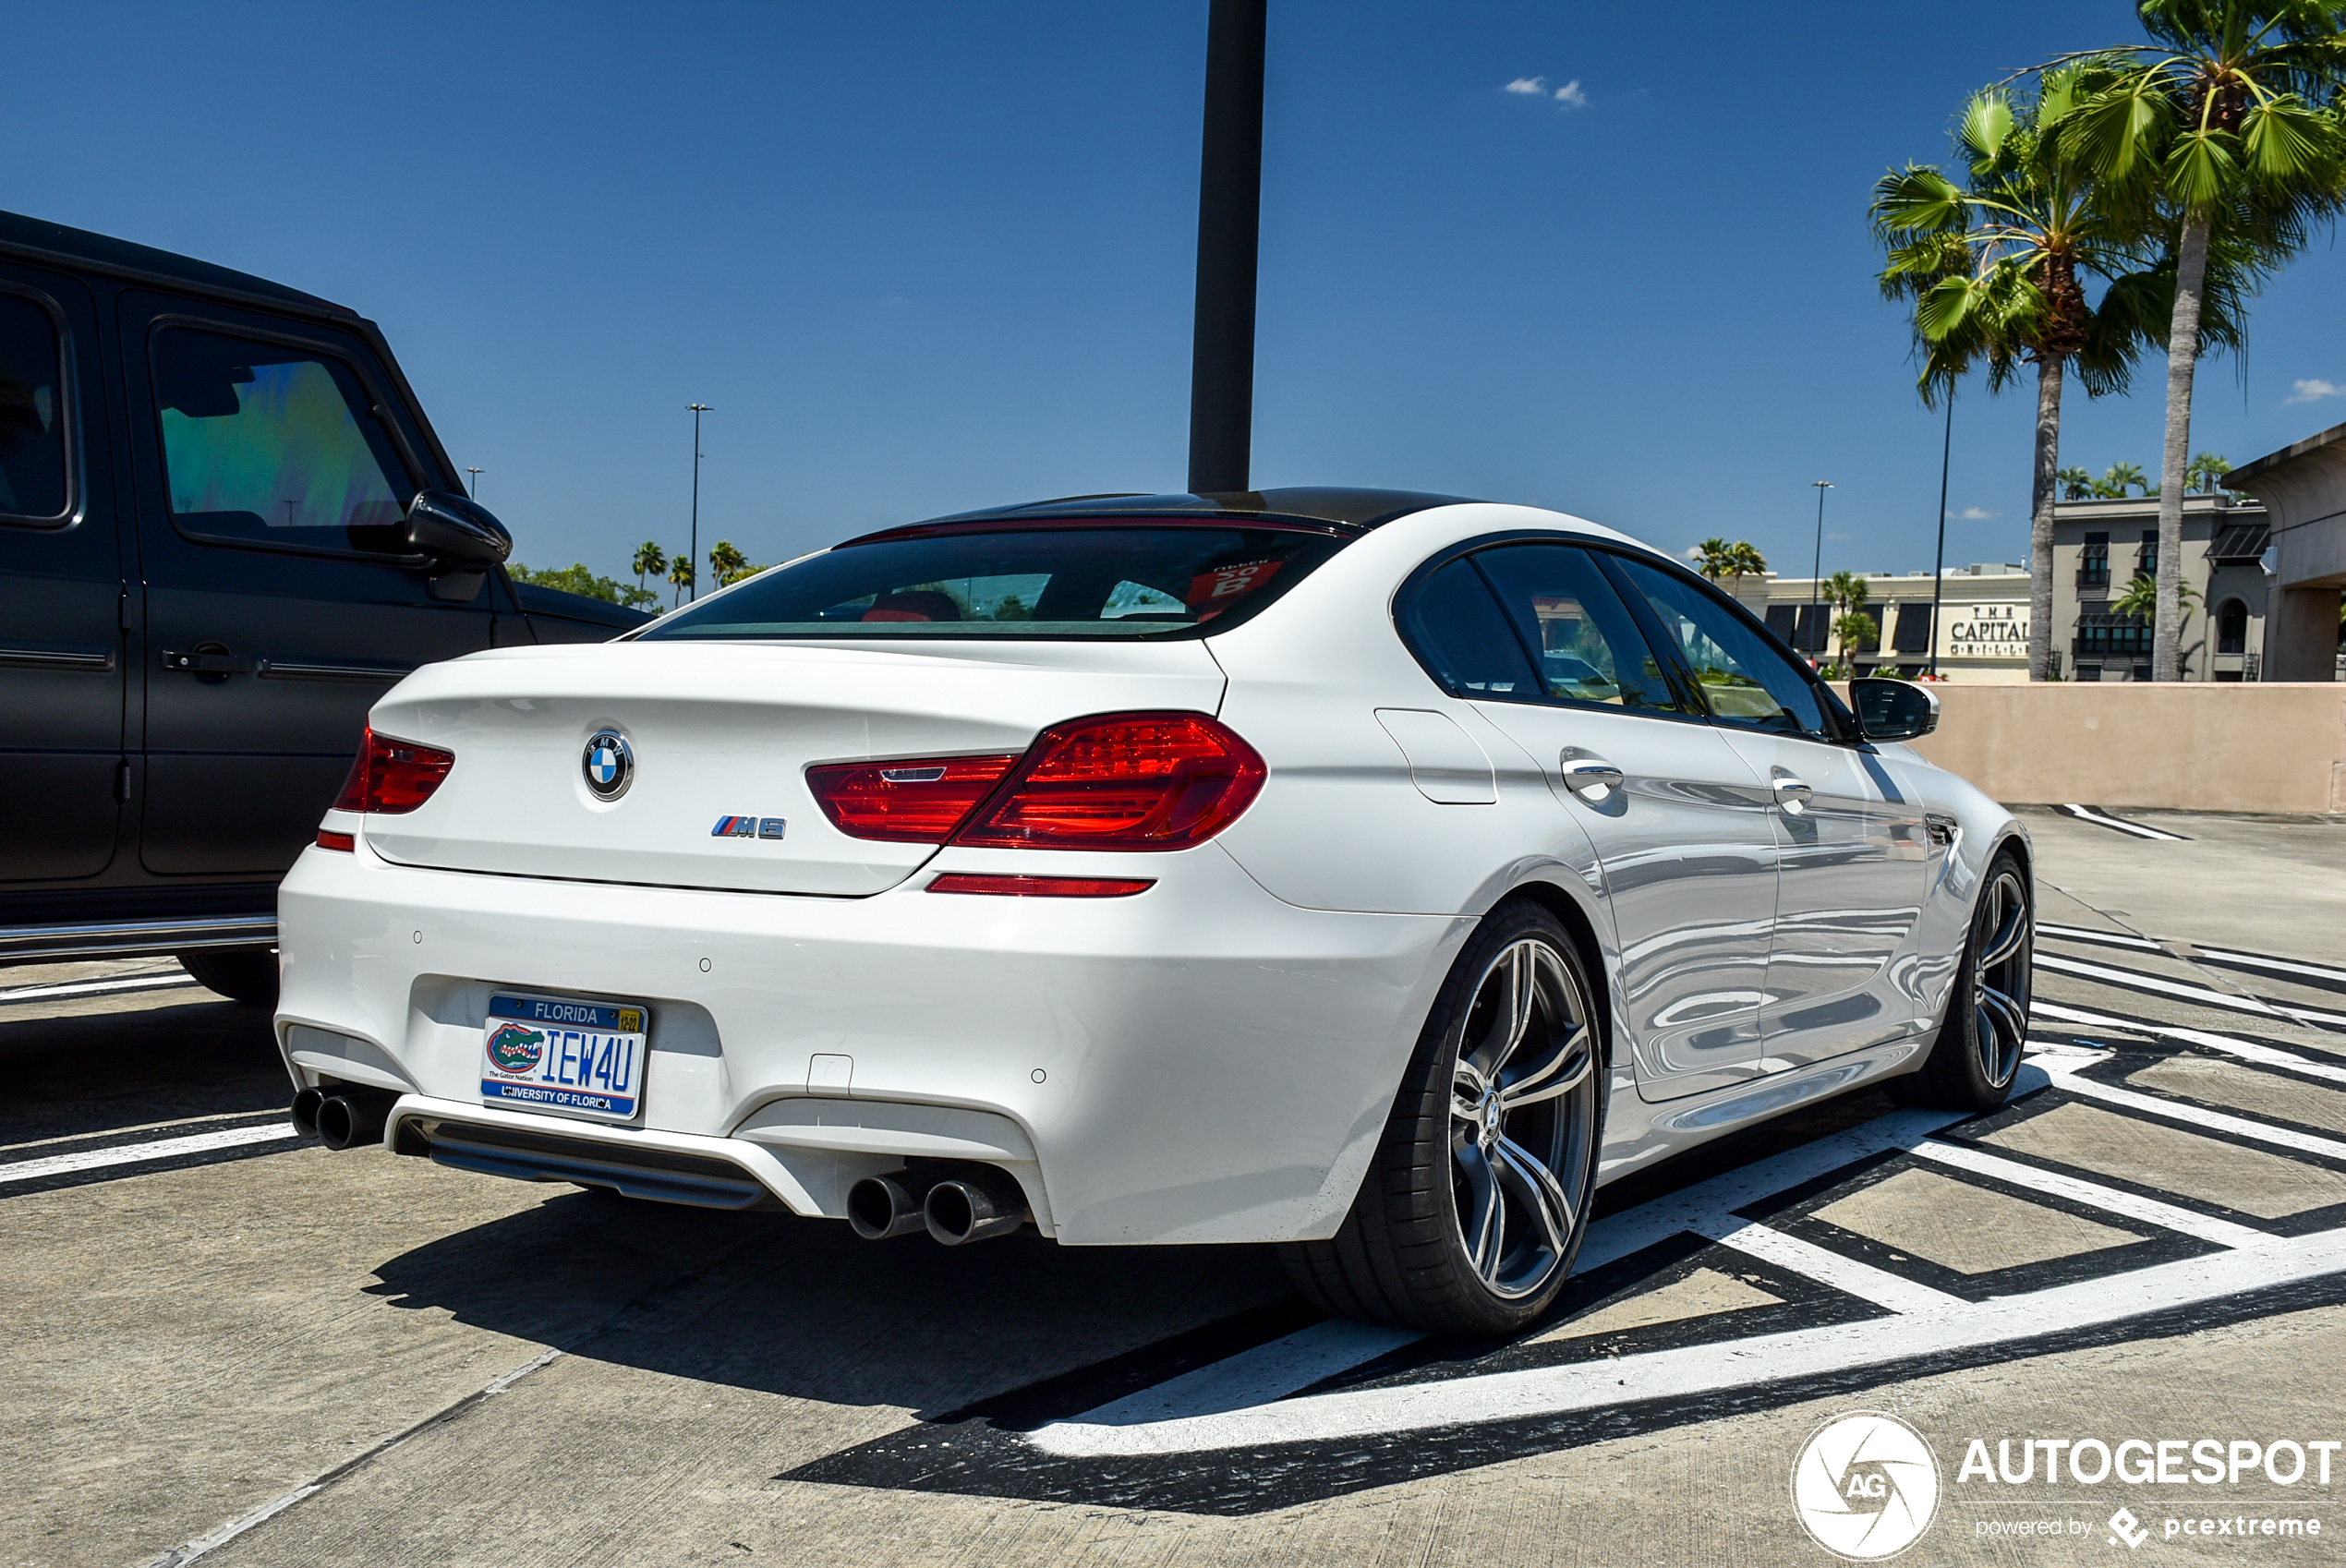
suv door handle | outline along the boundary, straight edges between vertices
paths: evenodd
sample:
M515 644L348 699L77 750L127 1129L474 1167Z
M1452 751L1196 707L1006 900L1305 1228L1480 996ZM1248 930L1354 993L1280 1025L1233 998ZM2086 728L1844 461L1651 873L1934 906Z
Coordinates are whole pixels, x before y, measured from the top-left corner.
M224 677L233 674L252 672L254 660L236 656L223 645L208 642L190 651L165 650L161 656L163 669L192 673L201 677Z
M1560 760L1560 775L1568 789L1592 801L1622 786L1626 777L1622 769L1602 759L1585 756Z

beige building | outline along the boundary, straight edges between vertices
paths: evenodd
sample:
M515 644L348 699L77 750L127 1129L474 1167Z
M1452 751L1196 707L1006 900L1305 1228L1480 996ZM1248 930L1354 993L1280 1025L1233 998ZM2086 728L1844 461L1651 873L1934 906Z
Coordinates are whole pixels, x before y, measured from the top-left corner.
M2119 614L2111 607L2138 574L2156 575L2158 568L2158 501L2140 497L2059 502L2055 509L2053 650L2064 679L2107 681L2150 679L2151 629L2149 618ZM2183 681L2241 681L2260 680L2269 575L2262 564L2272 533L2266 506L2253 499L2219 493L2186 497L2183 523L2183 582L2195 593L2180 642Z
M1934 654L1942 678L1965 683L2007 683L2026 681L2030 578L2025 564L1978 563L1947 569L1939 585L1938 625L1933 626L1933 583L1929 572L1865 574L1868 594L1865 610L1878 627L1877 644L1851 650L1856 671L1918 675L1929 669ZM1825 635L1832 615L1816 581L1769 574L1723 584L1795 648L1820 661L1839 657L1839 642Z

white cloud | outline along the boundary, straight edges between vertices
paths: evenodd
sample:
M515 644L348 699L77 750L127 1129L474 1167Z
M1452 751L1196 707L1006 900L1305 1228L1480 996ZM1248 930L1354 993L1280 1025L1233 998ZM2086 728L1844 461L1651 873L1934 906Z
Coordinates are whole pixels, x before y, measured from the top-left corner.
M2285 404L2309 403L2346 393L2346 389L2324 380L2311 379L2294 380L2292 395L2285 400Z
M1989 520L2000 516L2000 513L1971 505L1954 515L1964 520L1974 521Z
M1546 90L1544 77L1518 78L1505 85L1503 90L1518 95L1543 95Z
M1578 108L1587 106L1589 101L1578 78L1567 82L1554 91L1554 98L1566 107Z

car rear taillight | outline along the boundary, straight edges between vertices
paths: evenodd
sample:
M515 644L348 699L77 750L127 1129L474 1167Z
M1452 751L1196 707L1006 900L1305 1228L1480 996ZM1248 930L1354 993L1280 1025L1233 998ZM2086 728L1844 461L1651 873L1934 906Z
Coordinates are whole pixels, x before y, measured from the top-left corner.
M1258 794L1267 770L1260 755L1229 728L1203 714L1172 712L1110 715L1067 723L1046 730L952 842L982 847L1157 850L1185 848L1209 839L1239 816Z
M948 873L933 878L925 890L935 893L1034 897L1115 898L1133 896L1154 886L1154 879L1062 877Z
M346 852L355 852L356 834L321 828L317 832L316 842L319 847L332 850Z
M390 815L412 812L424 803L445 778L455 760L453 753L375 734L370 728L365 732L365 741L333 809Z
M807 768L807 784L818 806L840 831L859 838L908 842L943 843L1020 759L1013 754L819 766Z

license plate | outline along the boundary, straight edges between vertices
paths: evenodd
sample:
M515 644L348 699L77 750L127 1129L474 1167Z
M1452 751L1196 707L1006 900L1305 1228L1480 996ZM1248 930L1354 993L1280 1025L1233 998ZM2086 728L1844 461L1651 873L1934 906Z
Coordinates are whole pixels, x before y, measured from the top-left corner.
M639 1112L646 1063L647 1009L635 1005L497 995L490 1001L482 1041L481 1092L485 1103L614 1121L633 1120Z

